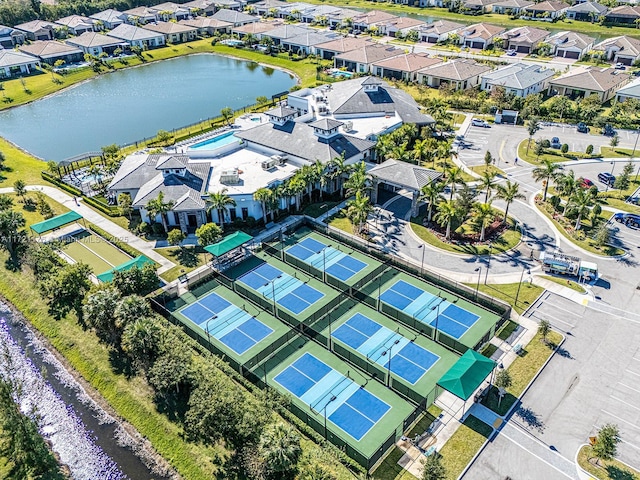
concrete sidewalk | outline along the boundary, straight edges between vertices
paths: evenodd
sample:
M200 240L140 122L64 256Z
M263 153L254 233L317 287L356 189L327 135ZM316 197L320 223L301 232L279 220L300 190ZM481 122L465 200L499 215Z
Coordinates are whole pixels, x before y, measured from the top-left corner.
M140 252L160 265L158 272L160 274L174 267L175 264L161 255L154 251L155 245L142 239L125 229L121 227L82 203L76 204L74 197L51 186L34 185L26 187L28 191L39 191L71 210L76 212L83 216L86 220L100 228L121 241L126 243ZM14 193L14 189L10 187L0 189L0 194Z

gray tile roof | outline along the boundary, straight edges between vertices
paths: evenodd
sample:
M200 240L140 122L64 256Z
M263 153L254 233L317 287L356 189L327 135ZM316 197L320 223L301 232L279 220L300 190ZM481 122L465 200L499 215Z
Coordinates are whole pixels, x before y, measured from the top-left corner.
M511 42L530 45L534 45L545 39L550 33L546 30L525 26L522 27L517 27L509 30L500 36L502 38Z
M636 57L640 56L640 40L629 36L620 36L607 39L593 46L593 49L603 51L609 48L616 48L618 54Z
M535 12L541 11L544 12L557 12L565 10L570 6L563 2L555 1L551 0L547 0L530 6L525 8L526 11Z
M330 130L344 125L344 123L340 121L333 119L327 118L323 118L309 124L311 127L318 128L325 130Z
M626 96L633 97L640 100L640 77L632 82L623 87L617 91L617 94L621 96Z
M486 65L481 64L469 59L456 59L448 62L437 64L423 69L418 72L439 78L458 81L468 80L469 79L487 72L492 69Z
M221 9L212 16L212 18L228 22L235 24L240 23L247 23L259 21L259 18L245 13L232 10L225 9Z
M508 65L491 72L486 73L482 75L483 80L487 81L493 85L499 85L508 88L521 90L533 86L546 79L552 78L556 72L552 69L547 69L538 65L529 65L519 63Z
M506 30L502 27L489 24L485 23L479 23L470 26L464 29L459 34L466 39L474 39L479 38L484 40L488 40L494 36L502 33Z
M145 24L145 28L151 31L163 34L170 34L181 33L194 32L198 29L196 27L184 25L180 23L170 22L158 22L146 25Z
M595 67L588 67L574 70L551 81L551 84L576 89L605 92L612 88L626 84L632 76L626 74L612 68L606 68L602 69Z
M36 32L42 28L48 28L55 29L59 27L51 22L39 20L32 21L17 25L14 27L20 30L28 32Z
M608 11L608 7L592 1L585 1L585 2L574 5L567 9L568 12L584 13L588 14L589 13L603 14Z
M433 124L433 119L429 116L421 113L415 100L406 92L400 89L392 87L387 83L375 77L361 77L353 80L334 83L326 93L331 111L335 115L388 114L397 113L405 123L414 123L420 125ZM364 90L363 85L371 84L372 81L381 86L374 92Z
M453 22L446 20L439 20L432 23L422 25L417 28L419 32L425 35L434 35L438 36L441 35L458 30L465 27L465 25L459 23Z
M32 55L42 58L63 55L71 55L82 54L82 51L77 48L77 47L53 40L40 41L35 41L30 44L20 45L19 50Z
M109 32L109 35L129 41L140 40L144 40L161 37L164 38L163 35L143 28L127 24L122 24L117 27Z
M361 48L338 54L335 58L344 61L365 64L371 64L384 59L404 54L404 50L392 46L375 43L368 44Z
M284 43L292 45L309 47L310 46L314 46L320 44L325 43L329 40L336 38L338 34L326 32L311 31L283 40Z
M316 30L306 27L295 25L285 24L275 28L268 32L267 36L277 39L286 39L295 37Z
M505 0L494 4L494 7L501 7L506 9L511 8L523 8L528 6L533 5L534 2L529 0Z
M188 163L188 157L183 155L170 155L157 161L156 170L167 169L179 169L187 167Z
M79 26L83 26L93 28L94 24L95 24L95 20L91 18L79 15L72 15L70 16L64 17L56 21L57 24L64 25L71 28L75 28Z
M177 200L174 205L173 210L178 212L181 211L186 211L201 210L206 207L206 202L201 195L193 190L190 190Z
M574 47L583 50L593 43L595 39L583 34L571 31L566 31L562 32L559 32L548 37L547 42L560 48L565 48Z
M282 118L295 114L297 111L296 109L289 107L285 105L278 105L278 106L265 112L266 115L271 116Z
M0 49L0 67L9 67L22 65L29 64L33 64L38 63L38 59L26 53L23 53L15 50L9 49Z
M84 47L100 47L121 45L126 43L121 39L95 32L86 32L78 36L70 38L66 40L67 44Z
M329 139L323 139L316 136L313 129L307 124L290 121L281 126L268 123L236 133L236 136L248 142L272 149L313 162L319 159L324 165L334 158L344 155L347 160L375 146L374 142L339 133Z
M414 190L419 190L426 185L440 178L443 174L439 172L405 162L389 159L373 168L367 172L379 180L384 182L385 181Z
M124 21L126 18L126 14L117 10L113 9L108 9L103 11L96 13L90 16L90 18L110 23L116 20Z
M384 60L374 63L374 66L382 67L390 70L406 72L414 72L431 65L441 63L442 59L434 57L430 57L426 54L409 53L405 55Z

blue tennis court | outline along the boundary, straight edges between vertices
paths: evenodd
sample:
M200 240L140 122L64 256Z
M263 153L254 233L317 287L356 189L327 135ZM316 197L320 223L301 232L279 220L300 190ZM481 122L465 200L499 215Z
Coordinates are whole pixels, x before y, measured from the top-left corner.
M349 378L340 373L309 353L303 355L277 375L274 380L284 388L310 406L316 413L321 414L352 437L358 441L390 410L390 406L366 390Z
M320 270L324 270L328 274L342 281L346 281L367 267L367 264L348 255L344 252L325 244L310 237L307 237L287 249L286 253Z
M434 326L440 331L456 339L460 339L476 322L481 317L428 292L405 281L400 280L380 295L380 300L385 303L428 325Z
M416 383L441 357L410 341L405 337L383 326L360 313L356 313L333 332L332 337L339 340L353 349L361 353L371 360L389 369L395 374L412 384Z
M279 269L267 263L260 264L260 266L238 278L238 281L242 282L268 299L273 300L275 296L275 301L282 306L295 314L299 314L324 297L323 293L308 285L300 280L285 273Z
M242 354L273 333L272 329L247 313L215 293L211 292L206 296L183 308L180 313L210 335L217 339L238 354Z

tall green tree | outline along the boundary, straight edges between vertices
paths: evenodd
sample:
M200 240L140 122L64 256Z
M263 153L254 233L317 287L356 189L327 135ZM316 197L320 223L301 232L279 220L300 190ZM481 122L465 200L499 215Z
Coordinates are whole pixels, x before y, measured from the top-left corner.
M9 209L7 210L0 210L0 250L6 251L9 256L6 266L11 270L19 270L22 257L26 250L28 245L28 237L25 229L26 221L23 215L19 212Z
M507 180L504 185L498 185L497 188L496 198L504 200L506 204L504 219L505 224L508 220L508 213L510 205L514 201L518 199L525 199L524 194L520 193L519 189L520 187L518 183Z
M556 185L559 191L564 195L570 198L579 187L580 189L580 183L575 176L575 172L572 170L570 170L564 174L560 173L555 178Z
M221 229L224 230L224 226L225 216L229 208L236 206L236 202L232 197L227 194L228 190L225 188L218 192L210 192L207 201L208 204L207 209L207 214L214 210L217 212L219 224Z
M120 338L116 324L114 312L121 298L120 292L112 286L99 290L87 296L83 309L84 316L87 320L88 325L94 329L98 337L104 341L117 346Z
M163 227L165 232L169 231L168 230L168 226L166 216L167 213L173 209L174 203L173 201L164 201L164 194L161 190L156 198L149 200L145 207L149 214L151 221L154 222L157 216L160 216Z
M485 233L486 229L491 223L495 215L492 207L490 203L479 203L474 206L473 212L473 216L480 230L480 236L479 241L482 242L485 240Z
M19 179L15 181L13 185L15 194L20 197L21 197L23 204L25 201L26 195L27 193L26 184L23 180Z
M443 480L447 478L445 466L441 462L441 457L436 451L434 453L424 458L423 462L423 468L421 478L421 480Z
M151 316L151 312L150 307L146 299L138 295L135 294L129 295L119 300L112 314L114 317L114 324L116 328L122 331L128 323Z
M152 292L158 288L160 284L160 280L157 273L155 264L145 264L142 268L136 267L123 271L114 271L112 283L120 292L123 296L134 295L139 295L143 296Z
M495 176L491 170L485 169L481 176L480 180L480 184L481 188L485 190L485 198L484 202L487 203L492 191L496 184Z
M276 478L292 478L297 470L297 464L302 452L300 441L300 435L290 426L280 422L266 428L260 438L259 447L259 451L264 459L267 470Z
M445 237L448 241L451 237L451 227L452 223L456 220L459 215L459 212L455 203L451 200L447 201L443 201L438 204L435 220L438 224L442 226L446 226L446 232Z
M222 234L222 230L217 224L213 223L206 223L197 228L195 232L197 238L201 246L206 246L211 245L217 242L221 238Z
M546 201L548 189L551 181L557 178L561 169L559 164L555 163L548 159L543 159L541 165L533 169L532 174L533 178L537 181L545 181L544 188L543 201Z
M366 166L364 161L357 164L355 164L351 170L349 179L343 184L347 191L347 196L350 197L355 195L359 192L364 194L371 189L372 179L371 175L366 172Z
M445 172L446 183L448 184L450 189L450 193L449 200L453 200L453 196L455 192L455 186L463 183L463 170L459 167L453 166L453 167L446 169Z
M540 319L538 326L538 332L542 337L544 342L546 343L547 341L547 337L551 330L551 326L548 320L544 319Z
M578 188L570 198L567 203L566 210L575 213L577 216L574 228L576 230L580 230L582 218L590 212L590 208L593 204L594 200L593 196L589 190L582 188Z
M532 118L528 120L527 125L527 129L529 136L527 146L527 154L528 154L531 141L533 137L541 128L541 127L537 118Z
M89 277L91 270L89 266L83 263L78 263L64 266L56 271L53 275L49 276L43 285L43 289L48 298L49 310L54 318L59 319L67 315L70 311L74 311L80 324L85 325L83 313L83 301L92 286Z
M617 454L617 447L621 440L618 427L614 424L604 424L599 430L597 434L596 440L593 446L593 454L597 459L598 465L601 459L605 461L613 459Z
M330 161L329 168L329 175L331 179L336 181L337 185L336 188L340 190L340 198L344 198L344 176L350 173L351 167L345 163L345 158L344 153L342 155L335 157Z
M428 203L427 212L427 220L430 224L432 218L432 214L435 206L442 200L443 200L442 193L444 191L445 185L444 183L439 181L438 182L432 181L421 188L419 200L424 201Z
M13 199L8 195L0 195L0 211L6 210L10 210L13 206Z
M512 386L512 379L510 374L507 369L499 369L495 377L495 385L498 389L499 401L498 405L500 405L501 401L505 394L507 389Z
M147 371L159 353L162 345L163 331L158 322L151 318L139 318L133 320L126 325L122 334L121 346L124 352L128 355L135 366L140 369Z
M167 239L168 243L172 246L178 246L182 249L182 243L186 238L186 234L179 229L173 229L168 232Z
M632 172L633 174L634 166L631 160L623 167L622 173L616 177L614 184L614 188L622 190L626 190L629 186Z
M233 109L229 107L225 107L221 109L220 114L221 116L224 120L227 125L230 125L230 121L233 117L234 116Z
M127 193L120 193L117 198L118 202L118 206L120 214L127 217L131 220L131 216L133 211L132 205L132 201L131 196Z
M369 215L373 210L369 197L360 191L355 194L355 198L347 202L347 208L346 215L351 221L353 225L355 233L361 233Z
M264 187L255 191L253 195L253 199L260 202L261 204L263 218L263 222L265 225L268 223L267 218L267 206L271 204L274 197L274 191L268 188Z

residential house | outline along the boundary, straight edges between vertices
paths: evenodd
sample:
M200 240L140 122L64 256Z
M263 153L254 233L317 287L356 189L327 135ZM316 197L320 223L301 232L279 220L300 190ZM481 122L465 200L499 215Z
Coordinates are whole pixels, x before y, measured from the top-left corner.
M182 4L183 7L189 10L190 14L195 17L196 16L206 16L204 17L212 16L218 9L216 5L214 0L194 0L189 2Z
M455 59L450 61L433 65L420 70L417 75L418 81L433 88L438 88L442 85L452 85L457 90L462 90L475 87L480 83L480 77L492 68L469 59Z
M478 23L464 28L459 32L461 44L466 47L477 49L486 49L493 44L496 38L506 30L502 27L484 23Z
M372 73L378 76L397 80L416 81L418 71L425 68L442 62L440 58L430 57L426 54L411 53L382 60L373 64Z
M109 9L96 13L90 16L90 18L102 23L106 29L110 30L115 28L120 25L126 22L127 15L124 13L117 10L112 9Z
M568 96L572 98L587 97L595 94L603 103L613 98L618 90L630 81L631 75L612 68L580 67L569 72L555 79L551 80L549 88L550 93L556 92L560 95Z
M367 37L341 37L343 36L325 43L319 44L314 47L314 53L324 60L332 60L336 55L362 48L367 45L374 44L373 40Z
M39 20L32 21L21 24L15 26L15 28L25 33L26 38L33 41L38 40L54 40L56 30L59 26L51 22Z
M462 5L463 8L462 13L488 13L492 11L493 6L501 0L463 0Z
M547 90L550 81L554 76L556 72L552 69L547 69L538 65L530 65L519 63L507 65L481 75L481 90L486 91L492 91L495 87L500 87L504 88L507 94L511 94L519 97L526 97L527 95L540 93Z
M357 73L371 73L373 64L382 60L398 56L404 54L403 50L392 46L376 43L372 43L363 47L334 56L334 65L339 68L343 67L350 71Z
M17 45L23 44L26 40L26 36L24 32L8 26L0 25L0 47L10 49Z
M579 60L585 54L592 49L593 45L595 39L586 35L576 32L567 31L563 32L559 32L548 37L546 42L553 47L553 53L555 56Z
M158 11L154 9L149 7L141 6L124 11L126 23L132 25L144 25L150 23L154 23L159 20Z
M158 19L168 23L170 20L177 21L188 19L191 15L189 7L171 2L165 2L154 6L150 8L156 11Z
M628 99L633 99L640 102L640 78L638 78L629 83L618 90L616 94L616 100L619 102L623 102Z
M619 36L617 37L609 38L593 46L593 50L604 52L606 59L615 63L621 63L625 65L632 65L640 61L640 40L633 37L625 36Z
M227 9L223 9L217 11L212 17L212 18L230 23L235 27L248 24L253 22L257 22L260 20L259 17L254 16L241 12Z
M223 9L234 10L239 11L243 11L246 6L248 2L245 0L215 0L215 5L218 10Z
M11 49L0 49L0 78L4 79L18 76L27 75L37 70L40 65L39 61L31 55Z
M90 32L99 30L95 20L91 18L79 15L72 15L60 19L55 22L57 24L67 28L69 33L77 36L82 34L86 32Z
M123 40L107 35L96 32L86 32L81 35L66 40L66 43L70 45L78 48L84 52L82 53L98 56L103 53L112 56L115 50L119 49L125 52L129 50L129 44Z
M322 25L329 25L329 16L337 13L341 10L340 7L336 7L331 5L313 5L308 8L303 10L300 15L300 21L304 23L314 23Z
M337 38L340 35L330 32L326 32L314 30L315 31L306 32L293 37L281 40L281 45L286 51L290 51L300 55L302 54L307 55L311 53L316 45L322 44Z
M389 21L378 24L378 31L383 34L392 37L396 37L399 31L404 36L413 29L417 31L420 26L425 24L425 22L420 20L409 17L397 17Z
M277 11L276 17L283 19L289 19L297 21L301 21L301 12L311 7L311 5L306 3L298 2L291 2L293 3L288 3L279 7Z
M173 44L182 43L195 40L197 38L198 30L196 27L188 26L183 24L172 22L161 22L163 21L152 24L145 25L145 29L164 35L165 44Z
M466 25L446 20L439 20L428 24L424 24L418 27L419 41L433 44L440 43L447 41L450 35L457 34Z
M232 24L230 23L203 16L190 19L180 20L178 24L197 29L197 34L201 36L211 36L217 33L222 33L226 34L231 33Z
M38 58L41 62L53 65L56 61L61 60L66 64L71 64L79 62L84 59L84 52L77 47L60 42L51 40L37 40L30 44L21 45L18 49L23 52Z
M109 35L126 41L132 47L136 47L144 49L158 47L165 45L165 39L164 35L147 29L127 24L123 24L108 33Z
M622 5L614 8L608 12L605 16L605 22L611 24L618 24L635 25L640 17L640 6Z
M369 30L378 30L378 24L383 24L397 18L398 17L387 12L376 10L371 10L360 14L352 19L352 25L353 29L363 32Z
M534 2L530 0L505 0L500 2L492 4L492 12L495 13L510 15L518 15L522 14L525 8L530 6L534 4Z
M270 30L261 36L267 36L273 40L274 45L279 45L286 40L303 34L318 31L310 27L298 25L286 24L281 24L283 25Z
M523 15L528 18L537 20L552 21L559 18L566 13L570 5L561 1L551 0L543 1L524 8L524 11Z
M349 27L352 25L353 19L362 14L362 12L345 8L341 8L338 12L335 12L328 15L328 22L329 26L340 27Z
M566 10L566 16L568 19L582 21L588 21L594 23L599 21L603 17L604 17L609 10L606 6L600 4L593 1L586 1L584 2L575 4Z
M500 36L503 41L503 47L508 50L514 50L519 53L531 54L535 51L540 43L544 42L549 34L548 30L539 29L527 26L517 27L509 30Z
M270 32L284 25L280 20L273 20L271 21L262 21L250 23L242 26L231 28L231 33L239 38L243 38L247 35L252 35L259 40L263 38L263 36L269 36L269 32Z
M277 14L282 8L287 6L289 4L284 0L262 0L255 3L250 4L251 11L256 15L265 16L278 16Z

